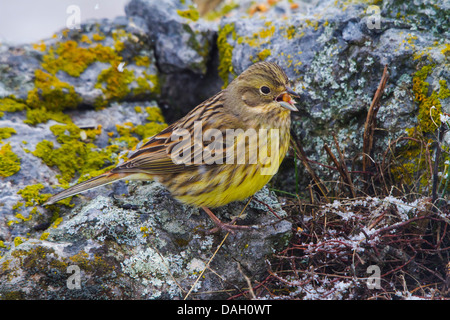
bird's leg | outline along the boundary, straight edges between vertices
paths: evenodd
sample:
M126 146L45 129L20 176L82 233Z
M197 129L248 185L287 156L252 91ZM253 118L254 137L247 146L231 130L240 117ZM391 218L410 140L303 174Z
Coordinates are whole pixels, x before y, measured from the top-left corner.
M236 229L250 229L250 227L248 226L236 225L234 224L238 217L236 217L229 223L223 223L220 219L216 217L210 209L206 207L202 207L202 208L208 215L213 221L216 225L216 227L208 231L208 233L214 233L220 230L225 230L223 231L234 233Z

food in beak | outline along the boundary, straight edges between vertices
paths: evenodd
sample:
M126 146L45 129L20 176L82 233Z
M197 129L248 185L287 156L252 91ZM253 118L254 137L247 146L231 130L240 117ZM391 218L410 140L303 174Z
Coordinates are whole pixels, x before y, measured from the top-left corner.
M298 110L295 106L295 101L293 101L289 91L290 91L297 96L299 95L297 94L290 89L288 87L288 90L279 95L276 99L277 103L278 101L280 105L285 108L292 111L298 111Z

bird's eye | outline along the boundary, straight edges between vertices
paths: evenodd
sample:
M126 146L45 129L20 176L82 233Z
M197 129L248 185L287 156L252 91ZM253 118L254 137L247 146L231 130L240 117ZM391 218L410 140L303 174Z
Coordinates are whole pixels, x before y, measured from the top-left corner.
M264 94L269 94L270 92L270 88L266 86L262 86L260 89L260 91Z

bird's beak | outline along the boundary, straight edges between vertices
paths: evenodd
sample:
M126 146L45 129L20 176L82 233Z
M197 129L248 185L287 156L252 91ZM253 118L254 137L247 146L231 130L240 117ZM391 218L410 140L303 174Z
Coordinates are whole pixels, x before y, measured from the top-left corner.
M286 86L286 92L292 96L297 97L295 98L300 98L300 95L292 90L289 86Z
M293 91L290 87L286 86L286 91L279 95L276 99L277 102L283 107L289 110L294 111L298 111L298 110L295 106L295 102L292 98L291 96L298 97L296 98L301 97L297 93Z

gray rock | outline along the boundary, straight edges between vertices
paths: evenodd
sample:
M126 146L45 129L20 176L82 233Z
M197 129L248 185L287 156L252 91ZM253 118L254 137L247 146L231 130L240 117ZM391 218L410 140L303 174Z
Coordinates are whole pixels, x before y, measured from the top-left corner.
M31 49L31 46L14 47L10 47L6 44L2 44L0 47L0 98L12 95L20 99L26 99L28 91L34 87L34 72L36 68L38 68L42 54Z
M20 171L10 177L0 178L0 215L2 219L0 226L0 240L4 241L5 245L11 246L15 237L34 236L39 238L43 230L35 230L36 226L45 223L49 224L52 219L52 213L47 211L36 203L29 206L24 206L25 200L17 192L26 187L32 185L42 184L41 194L55 193L59 188L55 190L50 186L60 185L56 176L61 172L55 167L49 167L39 158L32 154L39 142L46 140L52 142L55 148L61 147L50 129L53 125L62 125L55 121L51 120L46 123L32 126L23 123L24 117L16 114L14 118L0 121L0 128L5 127L14 129L17 133L2 141L5 143L9 143L13 152L20 158ZM91 110L87 111L76 110L68 112L75 124L82 128L95 128L101 125L102 129L95 142L99 149L105 148L113 143L110 139L119 138L116 126L126 123L131 123L136 126L147 123L148 114L144 111L147 106L157 108L156 102L143 102L141 103L114 103L107 109L100 111ZM103 193L107 195L117 188L119 190L123 183L118 183L117 185L104 188ZM135 111L135 106L139 106L144 110L140 113ZM30 221L24 221L16 216L20 214L25 219ZM32 210L37 210L40 214L32 214ZM18 204L22 204L19 208L13 209ZM0 247L0 251L6 249Z
M208 216L197 209L181 205L170 197L165 189L155 182L149 183L135 183L131 185L130 196L114 198L99 196L82 206L76 206L58 227L49 229L46 241L30 239L12 248L0 261L1 270L0 277L4 281L0 282L0 297L5 298L15 294L25 299L177 299L184 298L193 286L190 298L197 299L226 298L228 289L244 288L248 286L242 273L251 274L252 279L261 279L267 270L266 261L274 251L279 250L285 246L291 235L291 224L259 209L248 208L243 222L259 228L229 235L224 244L219 244L224 235L207 235L202 231L213 227ZM239 214L246 202L239 202L222 208L216 212L221 219ZM269 204L278 203L265 188L257 196ZM79 270L79 288L73 288L73 278L70 270ZM276 206L272 207L279 217L285 217L285 212ZM40 281L26 281L32 276Z
M189 10L190 1L183 2L170 0L155 1L143 0L132 0L126 5L125 10L128 17L139 17L144 20L154 43L159 69L166 73L178 72L182 71L189 70L195 73L206 74L208 60L212 43L213 32L209 29L196 24L190 23L191 21L179 15L178 11L182 11Z

